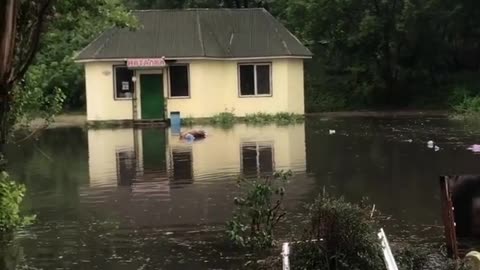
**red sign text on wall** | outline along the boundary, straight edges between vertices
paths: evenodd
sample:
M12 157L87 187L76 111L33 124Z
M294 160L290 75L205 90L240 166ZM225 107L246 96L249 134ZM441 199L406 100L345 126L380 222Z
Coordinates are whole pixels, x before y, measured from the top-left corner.
M131 59L127 59L127 67L131 68L140 67L165 67L166 63L164 58L135 58Z

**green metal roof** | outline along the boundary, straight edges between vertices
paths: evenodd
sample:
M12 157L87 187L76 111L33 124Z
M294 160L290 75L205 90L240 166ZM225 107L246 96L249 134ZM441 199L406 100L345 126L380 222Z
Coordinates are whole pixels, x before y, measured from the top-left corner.
M76 60L161 57L165 56L167 59L197 57L222 58L271 57L287 57L296 56L311 57L311 52L277 20L264 9L189 9L187 10L154 10L134 11L133 13L138 19L140 25L139 29L132 31L127 29L113 28L104 32L79 53Z

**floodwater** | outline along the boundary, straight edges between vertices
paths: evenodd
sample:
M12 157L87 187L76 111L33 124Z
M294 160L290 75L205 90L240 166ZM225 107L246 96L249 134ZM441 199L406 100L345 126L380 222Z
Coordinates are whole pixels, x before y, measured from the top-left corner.
M209 135L205 140L189 143L183 142L169 129L154 128L136 129L102 129L60 128L47 130L36 140L8 147L10 174L27 185L28 191L25 201L25 211L38 215L35 224L19 232L0 262L10 270L21 264L27 269L241 269L251 258L229 244L223 232L225 222L231 215L234 197L237 193L236 179L241 175L255 176L278 170L292 170L294 174L287 187L286 203L290 222L283 223L280 238L291 237L287 233L298 229L305 203L311 202L324 188L353 202L367 196L385 216L385 230L393 241L422 241L441 244L443 240L439 196L439 174L480 174L480 157L466 149L471 145L480 142L480 128L442 118L427 118L358 117L325 119L318 117L307 119L304 124L278 127L274 125L261 127L239 124L230 129L204 127ZM439 151L427 147L429 139L439 146ZM329 135L329 130L336 130L335 134Z

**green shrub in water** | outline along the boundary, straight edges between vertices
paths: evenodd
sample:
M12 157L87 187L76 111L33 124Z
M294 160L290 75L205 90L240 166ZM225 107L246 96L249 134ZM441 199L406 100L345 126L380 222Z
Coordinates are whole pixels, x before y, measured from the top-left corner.
M184 126L192 126L195 122L194 118L190 117L184 117L186 118L182 118L181 121L181 125Z
M452 92L449 98L449 102L454 111L454 118L469 118L473 117L476 118L480 117L480 96L473 94L473 92L465 88L457 87Z
M409 246L397 251L395 255L394 254L397 264L399 265L399 269L404 270L417 270L424 269L428 262L427 260L428 252L424 249Z
M247 114L244 119L244 120L246 123L253 124L269 124L273 122L274 122L275 118L274 115L266 113L258 112L259 113Z
M232 219L227 224L227 233L230 239L236 244L240 246L255 249L270 247L274 244L274 230L276 226L283 218L285 214L283 206L283 199L285 191L285 185L287 180L292 174L290 171L286 172L281 171L276 173L272 176L258 179L240 179L238 183L242 193L234 199L235 207Z
M294 244L292 248L291 259L292 269L326 269L330 270L349 269L366 269L373 270L380 269L385 270L380 243L377 236L378 228L375 218L370 217L370 207L363 206L346 202L342 197L336 198L330 196L324 192L308 208L308 224L303 238L298 244Z
M210 120L211 124L218 125L226 127L234 126L233 125L235 122L235 114L232 112L223 112L213 116Z
M276 114L275 114L274 118L276 123L279 125L283 125L294 124L303 121L303 116L292 113L281 112Z
M20 206L23 200L26 190L25 186L17 183L11 180L7 173L3 172L0 175L0 234L3 232L8 232L12 231L18 227L26 225L31 224L35 218L35 216L25 216L21 215Z
M304 116L286 112L281 112L274 114L263 113L259 112L260 113L247 114L244 119L245 122L249 124L254 124L261 125L275 123L279 125L285 125L294 124L302 121Z

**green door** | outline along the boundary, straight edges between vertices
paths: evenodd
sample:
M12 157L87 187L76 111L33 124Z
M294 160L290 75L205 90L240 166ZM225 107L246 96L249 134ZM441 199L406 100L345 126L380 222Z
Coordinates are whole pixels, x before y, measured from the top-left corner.
M143 162L144 170L150 172L166 172L166 142L165 129L161 128L143 128L142 131L142 136Z
M163 79L162 74L141 74L140 77L141 99L141 119L164 119L164 106L163 83Z

